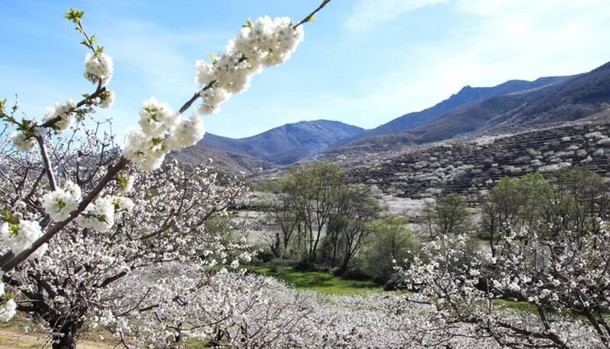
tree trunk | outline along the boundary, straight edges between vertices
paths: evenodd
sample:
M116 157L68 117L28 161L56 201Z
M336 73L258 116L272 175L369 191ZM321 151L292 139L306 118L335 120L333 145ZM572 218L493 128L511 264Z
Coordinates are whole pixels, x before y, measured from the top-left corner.
M352 255L350 252L349 246L346 250L342 260L342 262L338 272L341 276L342 275L346 273L349 267L349 263L351 259Z
M75 349L81 328L81 324L77 322L66 320L60 328L55 329L55 333L53 336L53 340L52 349Z
M275 239L270 246L271 251L275 257L281 258L281 245L280 236L278 232L276 232L275 237Z

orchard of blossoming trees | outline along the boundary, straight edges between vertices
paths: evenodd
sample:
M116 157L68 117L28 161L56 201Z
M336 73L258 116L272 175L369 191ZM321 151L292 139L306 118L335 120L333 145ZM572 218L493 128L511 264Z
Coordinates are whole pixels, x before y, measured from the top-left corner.
M491 191L483 207L482 227L490 249L477 248L473 242L474 224L460 216L468 211L458 196L447 197L428 207L428 231L421 244L404 230L404 219L378 218L380 208L365 187L344 185L341 170L325 165L288 178L283 185L284 208L273 213L281 231L271 237L270 247L278 259L289 255L292 247L309 267L323 259L343 272L350 268L372 231L378 231L368 257L385 263L379 274L387 278L393 257L399 284L412 292L374 293L362 296L328 296L294 289L275 279L246 273L239 267L255 258L254 248L232 232L214 228L213 221L223 219L247 188L240 179L201 168L164 160L168 153L196 144L205 132L198 117L183 115L199 100L198 114L215 113L228 98L247 89L253 76L288 59L303 39L303 26L331 1L325 0L299 23L286 18L263 17L246 23L220 56L195 63L198 91L176 111L152 97L139 110L138 131L130 132L121 147L110 131L110 121L97 121L92 114L111 105L116 94L108 88L114 71L112 58L83 27L84 12L70 9L65 16L82 36L87 51L84 76L95 88L78 101L68 100L48 108L42 118L19 117L18 106L0 102L0 118L3 122L0 146L0 270L0 321L9 322L18 311L45 330L53 348L74 348L84 333L110 333L115 344L128 348L178 348L193 344L205 347L264 348L610 348L610 261L607 190L601 180L595 176L566 181L568 190L555 190L535 177L536 190L504 181ZM332 182L319 181L320 173ZM291 238L294 229L302 233Z
M236 268L241 260L249 260L250 256L242 243L227 240L205 230L205 223L215 215L222 214L244 187L233 179L221 178L200 168L185 168L172 164L163 165L164 158L169 152L193 145L205 134L198 116L183 116L195 101L200 100L199 114L214 113L230 96L247 90L252 77L266 68L285 62L303 39L303 25L331 1L325 0L299 23L286 18L262 17L246 23L227 46L225 52L208 63L196 61L196 78L200 89L176 112L167 105L152 98L144 102L139 113L139 131L130 132L121 150L103 123L95 122L92 116L97 110L111 106L116 94L108 88L113 75L113 60L83 27L84 11L70 9L65 16L83 37L82 45L87 49L84 77L94 85L94 90L77 102L71 99L48 108L41 119L19 116L17 103L10 109L4 100L0 106L4 140L7 132L14 130L9 142L3 142L1 163L2 219L0 234L2 253L0 264L2 270L0 319L8 322L19 309L40 319L52 333L54 348L73 348L82 330L100 323L115 327L115 333L121 337L129 328L127 319L138 319L134 314L144 312L136 303L130 308L122 308L116 284L136 270L177 261L193 267L193 273L202 273L218 264L226 264ZM145 303L149 297L146 292L138 302ZM165 300L177 301L177 294Z
M100 195L112 181L118 181L121 172L131 167L137 167L145 171L152 171L160 167L167 153L193 145L203 137L204 129L198 117L187 118L182 116L197 99L203 100L198 110L203 114L214 113L224 101L234 94L243 92L248 86L252 77L267 67L280 64L288 59L303 38L302 24L313 18L314 14L330 1L324 1L321 6L299 23L295 24L288 18L274 18L264 17L246 23L235 38L230 41L224 54L213 59L211 64L201 61L196 62L198 82L201 88L176 113L167 105L152 98L144 102L139 113L141 130L130 132L120 154L104 163L97 165L108 165L105 174L98 179L93 177L86 179L95 184L90 192L83 196L82 189L83 178L77 177L75 182L65 172L63 178L57 178L56 167L73 165L77 176L83 160L80 152L67 148L62 159L51 159L58 150L49 148L51 136L60 136L73 125L77 132L83 127L86 117L97 109L111 106L115 93L107 88L113 74L113 61L96 42L95 36L88 35L82 25L83 11L69 10L65 17L76 25L76 29L85 39L81 42L90 52L86 55L84 77L96 86L95 91L78 102L70 100L48 108L42 121L16 117L17 105L7 114L4 100L0 116L4 123L15 127L16 131L11 137L13 148L28 154L38 145L41 165L40 180L35 182L34 189L43 186L42 177L47 179L48 191L40 199L40 205L45 215L42 226L39 222L16 216L7 209L3 231L13 256L4 259L1 270L7 272L35 253L42 256L47 242L66 226L76 220L80 227L101 233L108 231L114 224L114 211L128 209L133 206L128 198L118 195ZM113 151L112 144L101 143L101 154ZM72 137L64 147L73 146L74 142ZM77 154L75 161L68 162L73 154ZM24 200L15 200L15 205L20 206ZM28 184L26 178L20 186Z
M368 337L346 347L429 347L452 348L466 347L537 348L609 348L608 320L610 296L610 235L606 221L610 216L610 183L598 174L578 169L570 169L548 178L535 173L514 179L503 178L486 196L481 205L479 221L475 221L464 198L454 193L426 202L419 217L421 228L417 236L408 230L402 217L388 216L365 225L358 235L366 247L357 251L355 267L380 279L385 274L384 265L394 258L396 276L384 278L388 285L414 291L416 296L397 295L385 296L391 306L383 310L395 327L384 322L378 335L388 341L375 342ZM345 187L336 167L323 163L298 172L281 181L279 206L272 214L276 228L270 233L269 249L280 261L270 261L271 265L280 265L294 259L296 269L305 262L343 273L344 267L310 246L317 243L332 252L334 246L350 246L352 235L345 236L332 222L347 202L332 198ZM358 320L337 317L336 324L346 321L352 324L354 333L373 333L380 328L370 324L358 328ZM360 204L358 211L349 215L351 227L366 216ZM318 233L322 224L329 225L320 239ZM366 313L363 308L349 308L355 312ZM337 328L331 328L328 337L336 335ZM325 312L319 309L308 317Z

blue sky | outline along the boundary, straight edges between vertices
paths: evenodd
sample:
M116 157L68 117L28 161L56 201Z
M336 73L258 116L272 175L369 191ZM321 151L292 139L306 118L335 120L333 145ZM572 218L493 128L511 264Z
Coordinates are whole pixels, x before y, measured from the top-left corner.
M463 85L490 86L511 79L534 79L541 76L574 74L590 70L610 60L610 0L334 0L306 29L305 40L289 62L256 76L249 90L226 103L220 113L204 118L208 132L233 137L249 136L285 123L323 118L338 120L370 129L403 114L430 106L458 91ZM91 87L81 76L85 49L78 44L79 36L63 18L64 10L71 7L85 9L85 27L97 36L115 62L115 74L110 86L118 94L115 106L99 114L99 118L112 117L119 133L136 126L138 109L142 101L153 95L177 108L194 92L194 61L222 50L246 19L265 15L301 18L318 4L318 0L190 0L186 1L118 0L74 0L1 0L0 5L0 96L11 101L17 93L22 110L30 116L42 116L44 107L71 97L75 99Z

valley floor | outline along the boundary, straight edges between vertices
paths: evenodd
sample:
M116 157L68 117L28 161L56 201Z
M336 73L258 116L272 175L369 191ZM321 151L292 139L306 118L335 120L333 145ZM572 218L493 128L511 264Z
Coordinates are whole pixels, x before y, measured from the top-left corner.
M382 292L383 288L379 285L371 281L348 280L329 274L331 273L321 271L301 272L297 271L290 267L280 267L258 266L250 269L251 271L261 275L270 276L285 282L297 289L310 290L329 295L358 295L367 294L371 292Z
M32 333L26 333L23 328L16 326L7 327L3 326L0 330L0 349L23 349L46 348L51 346L47 338L40 334ZM108 343L97 342L89 340L84 340L79 343L76 349L105 349L114 348L115 345Z

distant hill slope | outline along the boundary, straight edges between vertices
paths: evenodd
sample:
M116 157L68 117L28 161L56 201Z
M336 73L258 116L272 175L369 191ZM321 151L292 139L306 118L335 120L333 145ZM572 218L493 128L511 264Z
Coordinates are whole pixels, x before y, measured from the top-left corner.
M406 198L418 198L433 197L452 192L458 192L475 199L484 190L489 190L500 178L521 176L528 173L537 172L549 174L565 168L576 167L593 171L610 179L610 108L584 120L493 137L484 136L465 139L456 139L414 147L408 147L403 152L395 151L377 155L366 160L353 154L343 161L336 159L337 162L347 169L349 179L356 183L365 183L377 186L386 194ZM345 163L352 159L359 159L361 163Z
M355 159L383 156L382 152L391 152L401 148L458 138L490 134L519 132L586 118L609 107L610 99L610 62L590 72L572 76L538 78L534 81L512 80L493 87L465 87L447 99L423 111L406 114L371 130L367 130L336 121L322 120L300 122L281 126L248 138L235 139L208 134L200 143L175 156L196 163L212 158L222 167L251 173L261 168L266 169L314 159Z
M399 133L407 131L430 122L446 113L469 104L482 101L493 97L550 86L570 79L572 77L544 77L533 81L515 80L511 80L493 87L475 87L467 86L463 88L456 94L430 108L417 112L408 113L389 122L379 126L362 134L359 138L380 135Z
M355 136L363 132L362 128L335 121L321 120L305 121L281 126L248 138L235 139L208 134L194 147L202 149L210 149L236 154L241 154L262 162L280 165L289 164L326 150L329 146L341 140Z
M192 146L177 152L170 153L170 158L176 159L177 161L192 164L210 166L231 173L242 173L250 175L262 170L272 168L273 164L242 154L229 152L211 147L204 147ZM207 137L214 135L205 135Z
M610 62L590 72L570 77L548 78L539 79L531 83L530 88L523 89L471 102L467 102L452 108L441 114L410 124L408 130L369 136L365 134L350 142L345 148L361 147L370 151L375 148L387 148L395 144L420 144L440 141L456 137L471 136L484 133L527 129L576 120L595 114L605 108L605 103L610 103ZM438 107L446 102L450 102L465 91L461 92L444 102L422 113ZM397 124L406 125L407 117L402 117L395 120ZM341 152L340 148L332 150Z

